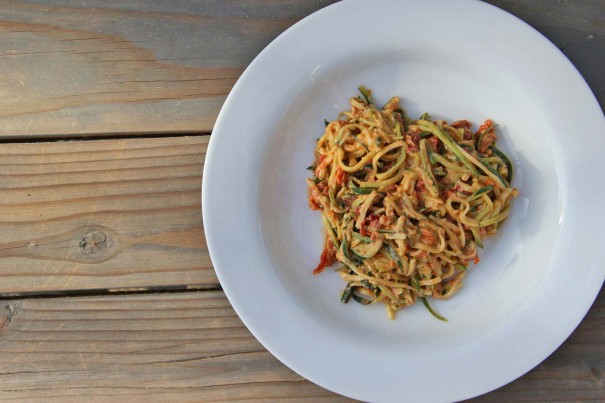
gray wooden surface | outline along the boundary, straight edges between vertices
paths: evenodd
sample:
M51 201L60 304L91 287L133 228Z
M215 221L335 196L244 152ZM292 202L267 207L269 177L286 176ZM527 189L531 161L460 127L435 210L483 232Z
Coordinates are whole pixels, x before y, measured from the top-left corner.
M487 0L486 2L494 5L516 16L538 30L560 49L575 66L589 85L603 109L605 105L605 1L601 0Z
M208 136L224 99L245 67L273 38L301 18L335 1L287 0L126 0L0 0L0 245L0 401L168 401L301 400L340 401L345 399L309 382L282 365L253 338L227 302L212 268L204 238L199 197ZM605 400L605 293L603 289L589 313L567 341L540 365L514 382L474 400L481 401ZM605 100L605 0L489 0L493 4L528 22L560 48L580 71L603 107Z

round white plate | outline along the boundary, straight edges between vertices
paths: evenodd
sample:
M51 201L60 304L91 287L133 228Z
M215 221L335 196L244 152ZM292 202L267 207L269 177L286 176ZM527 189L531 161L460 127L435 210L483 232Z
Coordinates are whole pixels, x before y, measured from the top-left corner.
M494 7L478 1L450 0L398 0L373 2L352 0L332 5L299 22L270 44L252 63L235 86L219 115L206 157L202 195L204 224L211 258L226 295L247 327L270 352L299 374L324 387L347 396L368 401L449 401L469 398L493 390L524 374L552 353L578 325L598 293L605 276L605 238L602 234L605 170L600 168L605 148L605 119L592 93L570 62L548 41L525 23ZM477 125L490 117L500 125L500 142L516 166L515 186L521 191L502 230L480 251L481 263L471 269L462 290L451 300L434 302L435 309L450 320L446 323L434 319L421 304L399 312L395 321L388 321L383 307L339 303L343 281L332 270L312 276L324 243L319 214L308 209L305 179L310 173L304 169L313 161L314 142L323 132L323 118L334 119L362 83L372 89L378 104L397 94L411 117L426 112L449 121L466 118Z

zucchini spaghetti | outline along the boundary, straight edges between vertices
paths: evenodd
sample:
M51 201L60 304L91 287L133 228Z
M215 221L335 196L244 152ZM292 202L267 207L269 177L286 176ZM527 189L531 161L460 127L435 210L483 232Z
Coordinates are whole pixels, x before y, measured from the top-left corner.
M307 179L310 209L321 211L326 236L320 263L312 273L318 274L336 261L342 264L337 270L346 284L340 299L345 303L352 299L364 305L384 302L389 318L393 319L396 311L411 305L420 299L433 315L440 319L445 320L432 309L426 297L448 299L461 289L469 264L479 262L477 247L482 248L484 238L494 234L509 214L511 201L519 192L511 186L513 170L510 160L496 146L495 124L488 119L473 133L470 122L461 120L449 124L442 120L433 120L426 112L419 119L411 120L399 105L399 97L392 97L380 110L373 104L370 90L360 86L361 96L350 98L350 110L340 114L337 120L327 122L323 136L317 140L314 163L309 169L313 171L313 178Z

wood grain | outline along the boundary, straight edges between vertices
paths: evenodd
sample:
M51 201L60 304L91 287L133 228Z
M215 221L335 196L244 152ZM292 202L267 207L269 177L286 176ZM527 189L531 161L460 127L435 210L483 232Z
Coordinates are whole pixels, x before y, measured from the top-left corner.
M23 144L5 144L0 149L0 230L2 237L0 244L0 294L132 287L215 284L217 280L213 271L204 239L201 214L201 177L208 136L152 139L134 139Z
M117 398L141 401L152 397L156 401L206 401L244 399L249 397L271 399L290 397L300 399L322 398L337 401L343 399L301 378L281 364L257 342L241 322L222 293L218 292L92 298L38 299L0 303L0 312L4 311L0 333L0 393L1 399L74 399L80 397L86 400Z
M67 136L75 138L121 134L210 132L225 97L243 70L265 45L297 20L334 1L301 0L155 1L133 0L0 0L0 136L4 139ZM204 137L144 138L0 145L0 297L24 293L71 292L180 287L218 287L204 239L200 201L201 172L208 139ZM249 334L220 291L68 298L21 298L0 301L0 401L109 400L126 401L303 400L337 401L346 400L305 380L282 365ZM528 374L499 390L473 400L481 402L568 400L605 400L605 293L602 289L592 310L561 348ZM605 60L605 3L601 0L487 0L530 23L562 49L587 80L603 108L605 100L605 77L601 70Z
M0 0L0 93L0 137L104 135L110 133L207 132L211 130L224 99L245 67L269 42L299 19L333 2L329 0L252 1L234 0L226 2L183 0L176 2L169 0L146 1L56 0L20 1ZM541 31L565 53L585 77L603 107L605 103L605 80L600 68L605 62L605 3L601 0L532 1L524 0L487 0L491 3L516 15Z
M151 398L155 401L186 401L304 399L345 400L301 378L279 362L258 343L241 322L221 292L189 292L169 294L13 300L0 303L0 393L3 401L10 399L68 399L101 400L113 397L130 401L141 401ZM505 387L474 400L479 402L524 401L574 399L600 399L605 397L605 384L603 374L605 370L605 293L602 294L588 316L565 344L542 364L525 376Z
M181 132L210 132L223 101L245 66L275 37L303 16L333 1L304 1L272 2L249 1L209 2L160 0L152 2L134 1L18 1L0 0L0 84L0 136L20 137L31 135L44 136L118 133Z
M558 47L574 65L586 80L600 104L601 108L605 110L605 78L602 67L605 63L605 1L599 0L484 0L518 17L539 31Z

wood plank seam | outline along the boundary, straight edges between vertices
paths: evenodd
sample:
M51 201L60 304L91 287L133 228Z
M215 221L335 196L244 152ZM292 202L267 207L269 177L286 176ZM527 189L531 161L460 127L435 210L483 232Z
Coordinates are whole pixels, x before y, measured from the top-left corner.
M0 144L47 143L78 141L118 140L137 139L145 140L148 139L167 138L190 137L195 137L210 136L212 131L204 130L198 131L164 132L133 132L129 133L123 132L113 132L89 134L75 134L71 133L63 134L58 133L56 134L51 133L47 135L33 135L25 137L21 136L14 136L8 135L0 137Z
M112 296L139 295L176 294L222 291L222 287L218 284L192 284L176 286L164 285L154 287L104 288L85 290L68 290L40 292L0 293L0 300L8 301L15 300L17 301L25 298L29 300L42 299L55 299L67 297L74 298Z

